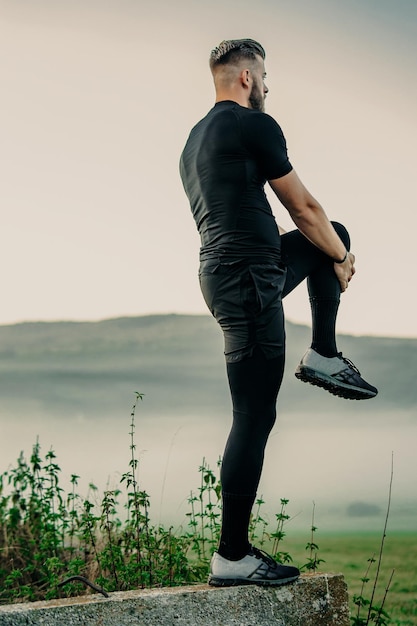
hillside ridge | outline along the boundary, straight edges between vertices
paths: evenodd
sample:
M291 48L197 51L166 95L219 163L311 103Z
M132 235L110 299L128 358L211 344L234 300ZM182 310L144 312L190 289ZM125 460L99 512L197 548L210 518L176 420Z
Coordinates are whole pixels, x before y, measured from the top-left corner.
M120 317L95 321L39 321L0 326L0 415L14 413L17 408L60 416L77 412L94 417L110 415L126 406L135 390L146 393L145 412L164 415L174 413L205 415L230 413L230 404L225 373L221 332L213 319L208 315L159 314L133 317ZM417 339L365 336L339 335L339 346L343 353L354 361L366 378L380 389L377 399L360 404L362 411L408 410L417 406L417 392L413 377L417 367ZM343 402L296 380L292 373L310 341L310 328L286 321L287 345L286 372L279 402L283 409L289 411L337 411L350 412L358 408L358 402Z

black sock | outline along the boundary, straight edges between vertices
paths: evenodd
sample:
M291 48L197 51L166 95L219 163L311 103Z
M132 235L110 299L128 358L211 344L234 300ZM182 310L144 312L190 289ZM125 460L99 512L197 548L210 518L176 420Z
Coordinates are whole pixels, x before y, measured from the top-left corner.
M327 357L335 357L338 353L336 343L336 320L339 304L339 298L324 298L323 297L310 297L310 303L312 315L312 340L311 347L322 356Z
M239 560L245 556L248 552L250 545L248 538L248 532L250 517L255 496L224 493L222 495L222 526L220 542L218 552L222 557L231 560Z

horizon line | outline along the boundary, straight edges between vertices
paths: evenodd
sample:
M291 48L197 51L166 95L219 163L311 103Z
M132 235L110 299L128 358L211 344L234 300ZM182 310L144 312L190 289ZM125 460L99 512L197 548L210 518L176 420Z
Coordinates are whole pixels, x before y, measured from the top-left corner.
M124 319L135 319L149 317L211 317L210 313L205 313L173 312L157 312L137 314L122 314L108 317L86 318L67 318L45 319L25 319L9 322L0 322L0 328L30 324L88 324L108 322ZM395 334L373 334L365 331L361 332L343 331L339 331L337 336L348 336L387 339L417 340L417 335ZM310 328L310 324L295 321L288 317L285 320L292 325Z

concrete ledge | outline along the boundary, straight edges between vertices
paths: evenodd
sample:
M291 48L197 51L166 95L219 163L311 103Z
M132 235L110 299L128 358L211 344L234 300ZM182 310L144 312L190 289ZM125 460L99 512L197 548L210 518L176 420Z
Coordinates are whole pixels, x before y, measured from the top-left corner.
M287 586L266 588L255 586L244 586L224 588L214 588L204 585L111 593L109 599L99 595L88 595L75 598L0 606L0 626L158 626L350 626L347 587L341 574L306 574L297 581Z

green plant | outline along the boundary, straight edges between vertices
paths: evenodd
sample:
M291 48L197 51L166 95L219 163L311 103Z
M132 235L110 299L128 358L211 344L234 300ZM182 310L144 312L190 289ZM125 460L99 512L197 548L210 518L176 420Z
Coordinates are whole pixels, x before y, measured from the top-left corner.
M325 562L324 559L319 558L318 555L319 547L315 540L315 535L317 528L315 525L315 502L313 502L312 517L311 532L310 541L306 545L306 550L309 551L308 561L301 567L309 571L316 571L321 563Z
M178 584L200 580L201 572L189 560L190 544L188 536L179 536L161 526L155 527L150 522L150 503L148 494L139 485L134 441L135 425L134 421L136 406L142 395L137 393L131 413L129 470L122 477L121 482L126 488L126 494L120 489L106 490L101 501L97 501L97 488L91 484L86 499L77 494L78 474L71 474L71 491L65 496L60 484L61 469L56 462L56 454L52 449L42 458L39 441L34 445L29 464L21 452L16 467L0 475L0 602L49 598L80 593L84 582L96 589L94 580L108 591L157 585ZM121 500L125 500L125 516L120 515Z
M377 590L383 555L385 541L390 509L392 493L393 471L393 456L392 456L387 508L378 557L377 562L374 557L368 559L368 565L364 577L361 578L362 586L359 594L354 595L354 603L357 607L356 615L351 617L352 626L368 626L368 624L373 623L377 626L386 626L391 623L390 615L386 612L384 608L387 596L394 574L394 570L392 571L380 605L375 604L375 598ZM377 564L376 571L369 601L364 595L365 585L370 581L369 574L371 566L376 562ZM362 616L362 609L366 613Z
M286 551L279 550L280 545L286 535L284 528L285 523L291 518L286 512L286 506L290 503L288 499L283 498L280 500L281 506L280 511L275 515L277 523L276 529L271 535L273 542L271 551L274 558L281 563L288 563L292 562L292 556Z
M203 457L202 465L199 467L200 477L200 485L196 496L192 491L188 499L191 509L187 514L189 520L188 524L191 529L192 550L196 553L199 562L207 566L209 557L218 544L220 533L221 501L221 486L220 482ZM219 459L217 466L220 466L221 462Z

